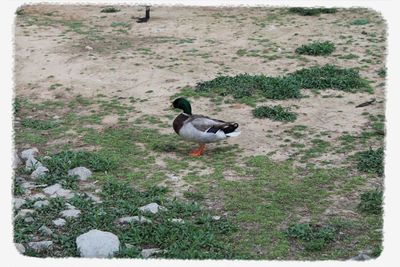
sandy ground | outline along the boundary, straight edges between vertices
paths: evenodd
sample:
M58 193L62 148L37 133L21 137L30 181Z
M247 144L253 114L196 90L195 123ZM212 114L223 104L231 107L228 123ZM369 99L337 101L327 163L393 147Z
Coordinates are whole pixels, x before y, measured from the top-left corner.
M367 109L370 114L383 113L384 87L378 85L385 81L375 73L385 64L385 41L371 45L361 31L376 32L380 37L386 26L375 12L342 10L336 14L325 14L315 17L306 17L290 14L279 8L256 8L172 7L153 7L149 23L137 24L133 18L144 15L143 7L136 6L121 6L121 11L116 13L100 13L102 6L82 6L41 5L25 7L24 12L37 20L20 17L16 18L15 37L15 91L17 96L29 97L33 101L69 99L79 94L85 97L93 97L99 94L109 96L147 98L146 102L135 102L135 109L144 114L155 115L164 114L170 103L170 97L186 85L192 86L201 81L213 79L220 74L231 75L242 73L274 75L282 75L304 67L328 63L346 67L359 67L365 65L360 72L362 76L370 79L375 90L373 95L362 93L354 94L328 90L316 95L305 92L311 97L298 100L278 101L283 105L297 105L298 118L295 123L284 124L267 120L251 119L251 106L222 104L222 109L215 116L223 120L239 122L242 135L228 142L240 145L246 155L251 155L276 151L272 158L280 160L288 158L291 153L290 149L281 149L283 131L297 125L306 125L310 130L330 132L326 138L334 139L346 132L352 134L359 133L366 127L367 117L361 115L366 109L356 109L354 105L376 98L378 103ZM324 57L303 57L302 61L295 58L295 47L312 40L329 40L335 42L337 48L333 55L355 54L360 58L345 60L334 56ZM193 113L210 114L215 108L207 98L192 103ZM255 50L266 57L237 56L238 49ZM364 26L349 26L351 21L361 17L367 17L374 22ZM104 127L118 122L116 118L111 116L103 119ZM79 21L83 24L74 30L65 23ZM275 138L267 138L267 130L272 130ZM57 83L63 85L49 91L50 86ZM359 63L364 59L372 59L371 64ZM342 94L342 98L324 97ZM276 101L266 101L265 103L279 103ZM172 133L171 128L163 131Z

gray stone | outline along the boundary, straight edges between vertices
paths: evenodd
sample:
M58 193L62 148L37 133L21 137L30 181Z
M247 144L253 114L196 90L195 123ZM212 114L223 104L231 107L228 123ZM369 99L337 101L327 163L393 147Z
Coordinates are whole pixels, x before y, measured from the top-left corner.
M90 258L105 258L112 257L114 253L119 251L120 242L117 236L109 232L106 232L94 229L81 235L76 238L76 244L81 257Z
M66 208L69 209L75 209L77 208L69 203L65 203Z
M185 223L183 219L179 218L174 218L169 221L173 223L184 224Z
M22 244L18 243L15 243L15 246L19 253L24 254L25 252L25 248Z
M173 174L167 174L167 178L172 181L179 181L180 179L181 178Z
M31 249L37 252L39 252L47 249L53 245L53 242L48 240L44 241L34 242L29 242L28 245Z
M30 215L34 213L35 211L31 209L21 209L15 217L16 219L19 218L24 218L28 215Z
M143 216L126 216L128 217L123 217L118 219L118 222L121 224L128 224L132 222L146 223L150 223L153 222L149 219Z
M38 167L32 172L30 177L34 180L39 178L44 175L49 171L48 168L47 168L43 166L40 166Z
M13 201L13 205L15 209L18 209L26 203L26 200L21 198L14 198Z
M37 193L28 197L29 200L33 201L41 199L46 199L46 196L44 194L40 193Z
M61 185L59 184L54 184L54 185L47 187L43 189L43 192L48 195L52 198L58 197L62 197L68 199L70 199L76 195L72 192L73 191L67 189L63 189Z
M352 260L359 261L363 261L370 260L371 258L370 256L363 252L360 252L359 254L349 259Z
M56 192L62 188L63 187L59 184L54 184L54 185L47 187L43 189L43 192L48 195L52 195L56 193Z
M102 201L101 198L91 193L86 193L86 195L94 202L98 204L103 202Z
M24 220L25 223L30 223L34 221L33 217L25 217Z
M212 219L217 221L221 219L221 216L212 216Z
M13 154L12 168L15 169L20 165L22 164L22 162L17 153L15 151Z
M30 170L34 170L41 166L43 166L42 163L35 159L35 158L32 157L27 159L25 165L26 169Z
M22 185L21 186L24 190L26 189L30 189L35 188L35 187L34 183L30 182L24 182L20 184Z
M66 220L61 218L57 218L59 219L56 219L52 221L54 225L57 225L55 226L61 227L65 225L66 224Z
M69 176L77 176L78 178L78 180L80 180L84 181L92 175L92 172L88 169L84 167L76 167L76 168L69 170L68 173Z
M156 203L152 203L148 204L139 208L140 211L145 212L149 212L155 214L159 212L157 211L164 211L168 210L166 208L161 206Z
M56 191L57 192L49 197L55 198L53 197L62 197L68 199L70 199L74 197L75 195L71 190L67 189L63 189L61 188L60 190Z
M30 158L34 158L38 153L39 152L37 148L35 147L28 149L22 151L21 154L21 158L25 160L28 160Z
M60 216L61 216L68 219L69 218L75 218L79 217L79 216L81 212L80 210L72 209L68 209L70 210L65 210L60 212Z
M157 248L151 248L149 249L143 249L141 252L141 256L144 258L148 258L155 254L157 254L163 252L163 251Z
M53 231L51 229L44 225L43 225L38 229L42 234L47 235L52 235L53 233Z
M49 205L49 201L47 200L39 200L37 201L33 204L33 205L35 209L39 209L45 206Z

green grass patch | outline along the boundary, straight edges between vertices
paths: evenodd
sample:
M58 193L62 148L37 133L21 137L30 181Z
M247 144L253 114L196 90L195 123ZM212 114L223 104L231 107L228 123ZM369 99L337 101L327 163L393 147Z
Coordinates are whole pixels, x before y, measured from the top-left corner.
M99 195L103 202L96 204L84 196L77 196L67 202L83 212L80 217L68 221L64 228L55 230L52 239L54 243L53 249L37 253L28 249L25 255L41 257L79 257L75 241L77 236L95 228L111 232L117 235L121 243L121 249L114 257L127 258L140 258L140 251L145 248L156 247L166 251L152 257L164 258L189 259L231 259L241 256L233 253L233 246L225 241L225 237L237 229L226 217L216 221L212 219L212 214L195 203L166 199L166 189L161 187L153 187L144 191L134 190L129 183L119 181L111 176L105 182ZM38 210L33 223L27 224L21 219L15 220L14 238L16 242L24 243L29 241L29 235L38 234L37 230L42 224L51 226L53 220L59 216L59 212L65 209L65 200L60 198L50 199L50 205ZM133 223L122 225L116 224L117 219L126 216L142 215L138 208L151 202L155 202L166 207L167 211L160 212L156 215L150 214L145 214L153 223ZM185 220L182 224L171 222L172 218L179 218Z
M306 55L318 56L323 55L328 55L332 53L335 49L335 44L329 41L322 42L318 41L316 41L311 43L302 45L303 46L298 47L295 51L297 54Z
M113 7L106 7L100 10L102 11L99 12L104 13L115 13L120 11L120 9Z
M352 25L365 25L369 23L370 21L368 19L364 18L359 18L361 19L356 19L351 22Z
M336 13L338 9L334 8L309 8L297 7L288 8L290 13L295 13L304 16L314 16L319 15L322 13Z
M304 247L304 249L311 251L319 251L323 249L330 243L337 239L338 234L339 230L336 226L327 224L327 225L312 224L306 223L308 224L295 224L289 227L286 231L287 237L298 240Z
M296 113L292 112L291 113L289 108L282 107L281 105L271 106L273 107L265 106L261 106L254 109L253 110L252 112L255 118L269 118L275 121L278 121L291 122L295 121L297 117Z
M21 124L23 127L30 128L37 130L46 130L54 128L59 126L59 123L55 121L51 120L46 120L48 121L42 120L40 120L28 118L27 119L23 119L21 122Z
M383 191L382 191L378 189L375 189L362 193L360 197L360 202L358 205L358 209L363 212L370 214L381 214L383 209L382 205L383 201Z
M361 171L369 173L376 174L380 176L383 176L384 172L384 151L383 147L381 147L375 150L374 150L370 148L368 151L359 152L356 154L357 160L357 167L359 171Z
M326 89L331 88L349 92L366 91L371 92L372 88L370 87L368 83L365 79L361 78L358 71L354 69L348 69L342 68L332 65L328 64L322 67L313 67L296 71L290 75L296 79L300 83L302 88L313 89Z
M255 99L260 98L275 99L280 100L301 97L300 89L326 89L331 88L351 92L366 91L370 92L373 90L365 79L361 78L357 70L353 69L346 69L327 64L322 67L318 66L302 69L288 74L284 76L274 77L270 77L263 75L257 75L241 74L234 76L220 76L210 81L200 82L196 84L194 92L203 95L213 96L217 95L222 96L232 95L234 99L245 100L251 98Z
M112 169L116 168L117 164L114 160L103 155L97 152L79 151L65 150L49 156L51 158L43 158L42 161L44 165L48 168L50 173L56 175L65 175L68 171L70 169L77 167L82 166L86 167L92 171L108 171Z

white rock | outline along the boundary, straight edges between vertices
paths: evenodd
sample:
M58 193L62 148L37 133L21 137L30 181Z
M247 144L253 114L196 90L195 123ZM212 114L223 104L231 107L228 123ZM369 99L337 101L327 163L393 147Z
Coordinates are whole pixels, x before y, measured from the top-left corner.
M153 222L149 219L143 216L126 216L128 217L123 217L118 219L118 222L121 224L127 224L133 222L145 223L149 223Z
M61 189L57 191L55 191L57 192L49 197L55 198L53 197L62 197L68 199L70 199L74 197L75 195L71 190L65 189Z
M27 149L21 152L21 158L25 160L28 160L30 158L34 158L38 153L39 152L37 148L36 147L32 147L34 148Z
M44 225L43 225L38 229L42 234L47 235L52 235L53 233L53 231L51 229Z
M92 50L94 49L90 46L85 46L85 49L88 50Z
M47 187L43 189L43 192L48 195L52 195L56 193L56 192L62 188L63 187L59 184L54 184L54 185Z
M369 260L372 258L366 254L362 253L359 253L358 255L351 258L350 260L360 261L364 261Z
M18 243L15 243L15 246L18 251L22 254L26 253L25 252L25 248L22 244Z
M60 216L64 217L65 218L75 218L79 217L79 216L81 212L80 210L72 209L67 209L69 210L65 210L60 212Z
M26 169L30 170L34 170L38 168L39 167L43 166L42 163L35 159L36 158L31 157L27 159L25 164L26 168Z
M17 168L21 163L22 165L22 162L17 153L15 151L13 154L12 168L14 169Z
M61 218L57 218L59 219L56 219L52 221L54 225L58 226L59 227L64 226L66 224L66 220Z
M29 200L33 201L41 199L46 199L46 196L44 194L40 193L37 193L28 197Z
M13 201L13 205L15 209L18 209L26 203L26 200L21 198L14 198Z
M49 201L47 200L38 200L40 201L36 201L33 205L35 209L38 209L43 207L49 205Z
M22 188L25 189L30 189L35 188L35 187L34 183L30 182L23 182L21 185Z
M172 181L179 181L180 179L181 178L173 174L167 174L167 178Z
M47 187L43 189L43 192L53 198L56 197L63 197L67 199L71 199L75 195L72 191L67 189L63 189L60 184L54 184L54 185Z
M158 253L163 252L163 251L157 248L152 248L150 249L143 249L141 252L141 256L144 258L148 258L153 255Z
M40 166L38 167L32 172L30 177L34 180L39 178L44 175L49 171L48 168L47 168L43 166Z
M102 203L102 202L101 198L91 193L86 193L86 194L93 202L98 203Z
M81 257L92 258L103 258L112 257L114 253L119 251L120 242L117 236L109 232L106 232L94 229L81 235L76 238L76 244Z
M25 223L30 223L34 221L33 217L25 217L24 220Z
M220 220L221 216L212 216L212 219L217 221Z
M29 242L28 245L30 248L38 252L48 249L51 245L52 247L53 242L51 241L46 240L46 241L33 242Z
M92 172L88 169L84 167L76 167L76 168L69 170L68 173L69 176L78 176L78 180L80 180L84 181L92 175Z
M26 216L34 213L35 211L31 209L21 209L15 217L16 218L22 218L26 217Z
M69 203L66 203L65 205L67 209L75 209L77 208Z
M184 224L184 220L180 218L174 218L170 220L170 222L175 223Z
M149 204L148 204L139 208L140 211L145 212L149 212L155 214L159 211L166 211L167 209L165 207L161 206L156 203L151 203Z

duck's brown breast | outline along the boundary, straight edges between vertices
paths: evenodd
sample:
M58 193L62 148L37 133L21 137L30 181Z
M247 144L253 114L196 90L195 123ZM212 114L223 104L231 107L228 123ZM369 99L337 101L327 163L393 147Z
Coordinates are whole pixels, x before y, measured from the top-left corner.
M184 121L186 121L189 117L188 115L181 113L181 114L177 116L173 122L173 128L176 133L179 134L179 132L181 128L183 125Z

